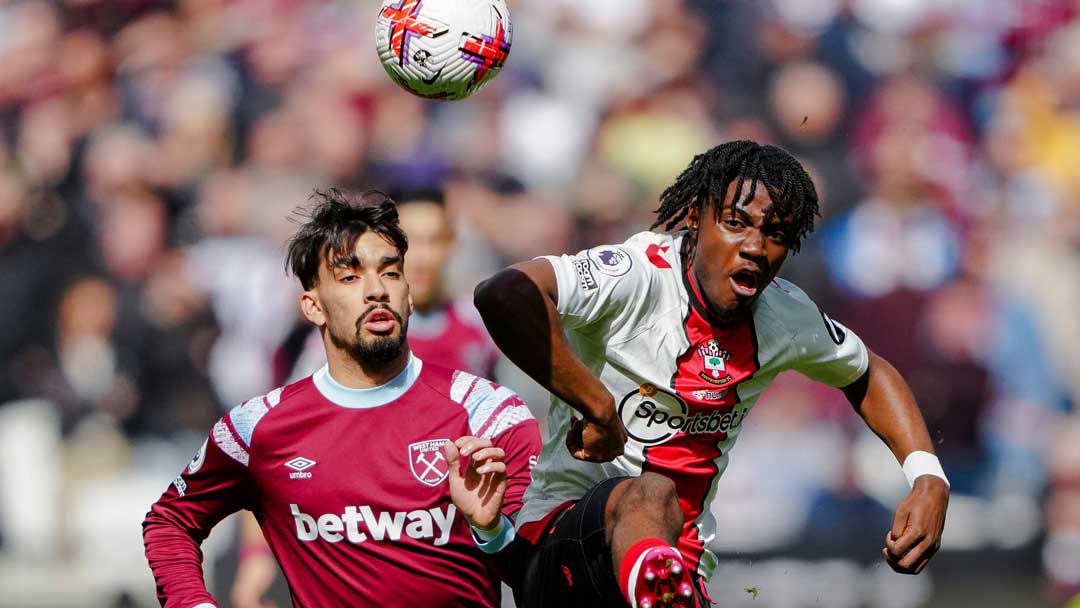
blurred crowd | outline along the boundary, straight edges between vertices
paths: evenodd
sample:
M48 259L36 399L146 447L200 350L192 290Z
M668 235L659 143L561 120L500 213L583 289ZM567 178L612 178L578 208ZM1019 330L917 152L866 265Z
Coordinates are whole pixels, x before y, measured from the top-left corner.
M48 482L40 471L0 473L0 555L30 556L48 565L88 556L78 512L94 502L72 488L153 469L155 482L128 510L143 512L226 408L281 382L274 359L296 330L298 284L284 272L283 245L292 234L291 213L316 188L442 189L458 242L444 273L451 295L466 298L477 281L511 261L623 239L650 226L658 195L694 155L726 139L748 138L782 145L806 163L824 201L818 230L782 271L904 373L916 393L954 490L944 551L1039 549L1043 598L1057 606L1080 594L1080 298L1080 2L1073 0L588 0L512 0L513 48L502 75L467 102L431 103L404 93L384 74L374 51L375 0L35 0L0 3L0 393L0 455L8 464L20 436L52 441L36 462L54 462L60 481ZM721 552L769 551L803 541L822 547L839 536L864 537L872 558L904 482L889 454L866 432L839 392L786 376L760 401L720 490L731 498L717 503ZM504 364L500 379L527 394L540 415L545 399ZM35 484L48 504L19 502L22 484ZM19 540L32 525L49 532L49 542ZM759 514L754 523L737 516L749 508Z

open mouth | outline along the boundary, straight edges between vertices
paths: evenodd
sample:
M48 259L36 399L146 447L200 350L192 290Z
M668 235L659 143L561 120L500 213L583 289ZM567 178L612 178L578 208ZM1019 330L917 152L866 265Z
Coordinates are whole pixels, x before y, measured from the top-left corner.
M732 274L730 278L732 283L733 289L737 296L744 297L751 297L757 294L760 284L759 274L745 269Z
M379 334L384 334L392 332L397 321L392 312L386 309L378 308L369 313L364 321L363 326L368 332Z

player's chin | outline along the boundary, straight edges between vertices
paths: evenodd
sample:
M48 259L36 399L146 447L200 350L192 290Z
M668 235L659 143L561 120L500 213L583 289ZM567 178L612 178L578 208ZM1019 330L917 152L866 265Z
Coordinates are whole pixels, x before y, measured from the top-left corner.
M361 330L357 336L358 340L362 347L384 347L390 343L395 343L402 340L401 326L395 324L393 328L387 330L379 331Z
M357 340L350 348L354 356L361 360L376 361L387 361L395 359L405 349L405 339L400 328L396 328L392 333L385 335L373 335L363 331L357 336Z
M713 312L722 319L731 319L737 317L750 308L754 300L754 296L746 296L737 294L732 290L727 290L721 297L716 299L711 307Z

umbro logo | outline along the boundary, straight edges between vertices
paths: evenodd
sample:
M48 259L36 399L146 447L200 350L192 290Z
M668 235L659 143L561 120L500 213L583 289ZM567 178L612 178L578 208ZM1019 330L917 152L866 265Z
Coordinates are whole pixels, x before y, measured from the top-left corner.
M285 463L285 465L295 471L289 474L290 479L311 478L313 475L305 470L317 464L315 461L302 457L297 457Z

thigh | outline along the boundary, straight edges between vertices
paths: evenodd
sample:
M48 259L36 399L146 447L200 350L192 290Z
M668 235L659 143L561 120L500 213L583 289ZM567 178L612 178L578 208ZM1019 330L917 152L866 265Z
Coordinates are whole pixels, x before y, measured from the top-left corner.
M533 608L543 606L555 606L562 608L605 606L625 606L625 600L619 590L605 531L605 509L612 490L629 477L607 479L596 485L580 499L561 508L534 539L520 537L515 541L514 554L518 576L514 586L515 599L519 608Z

